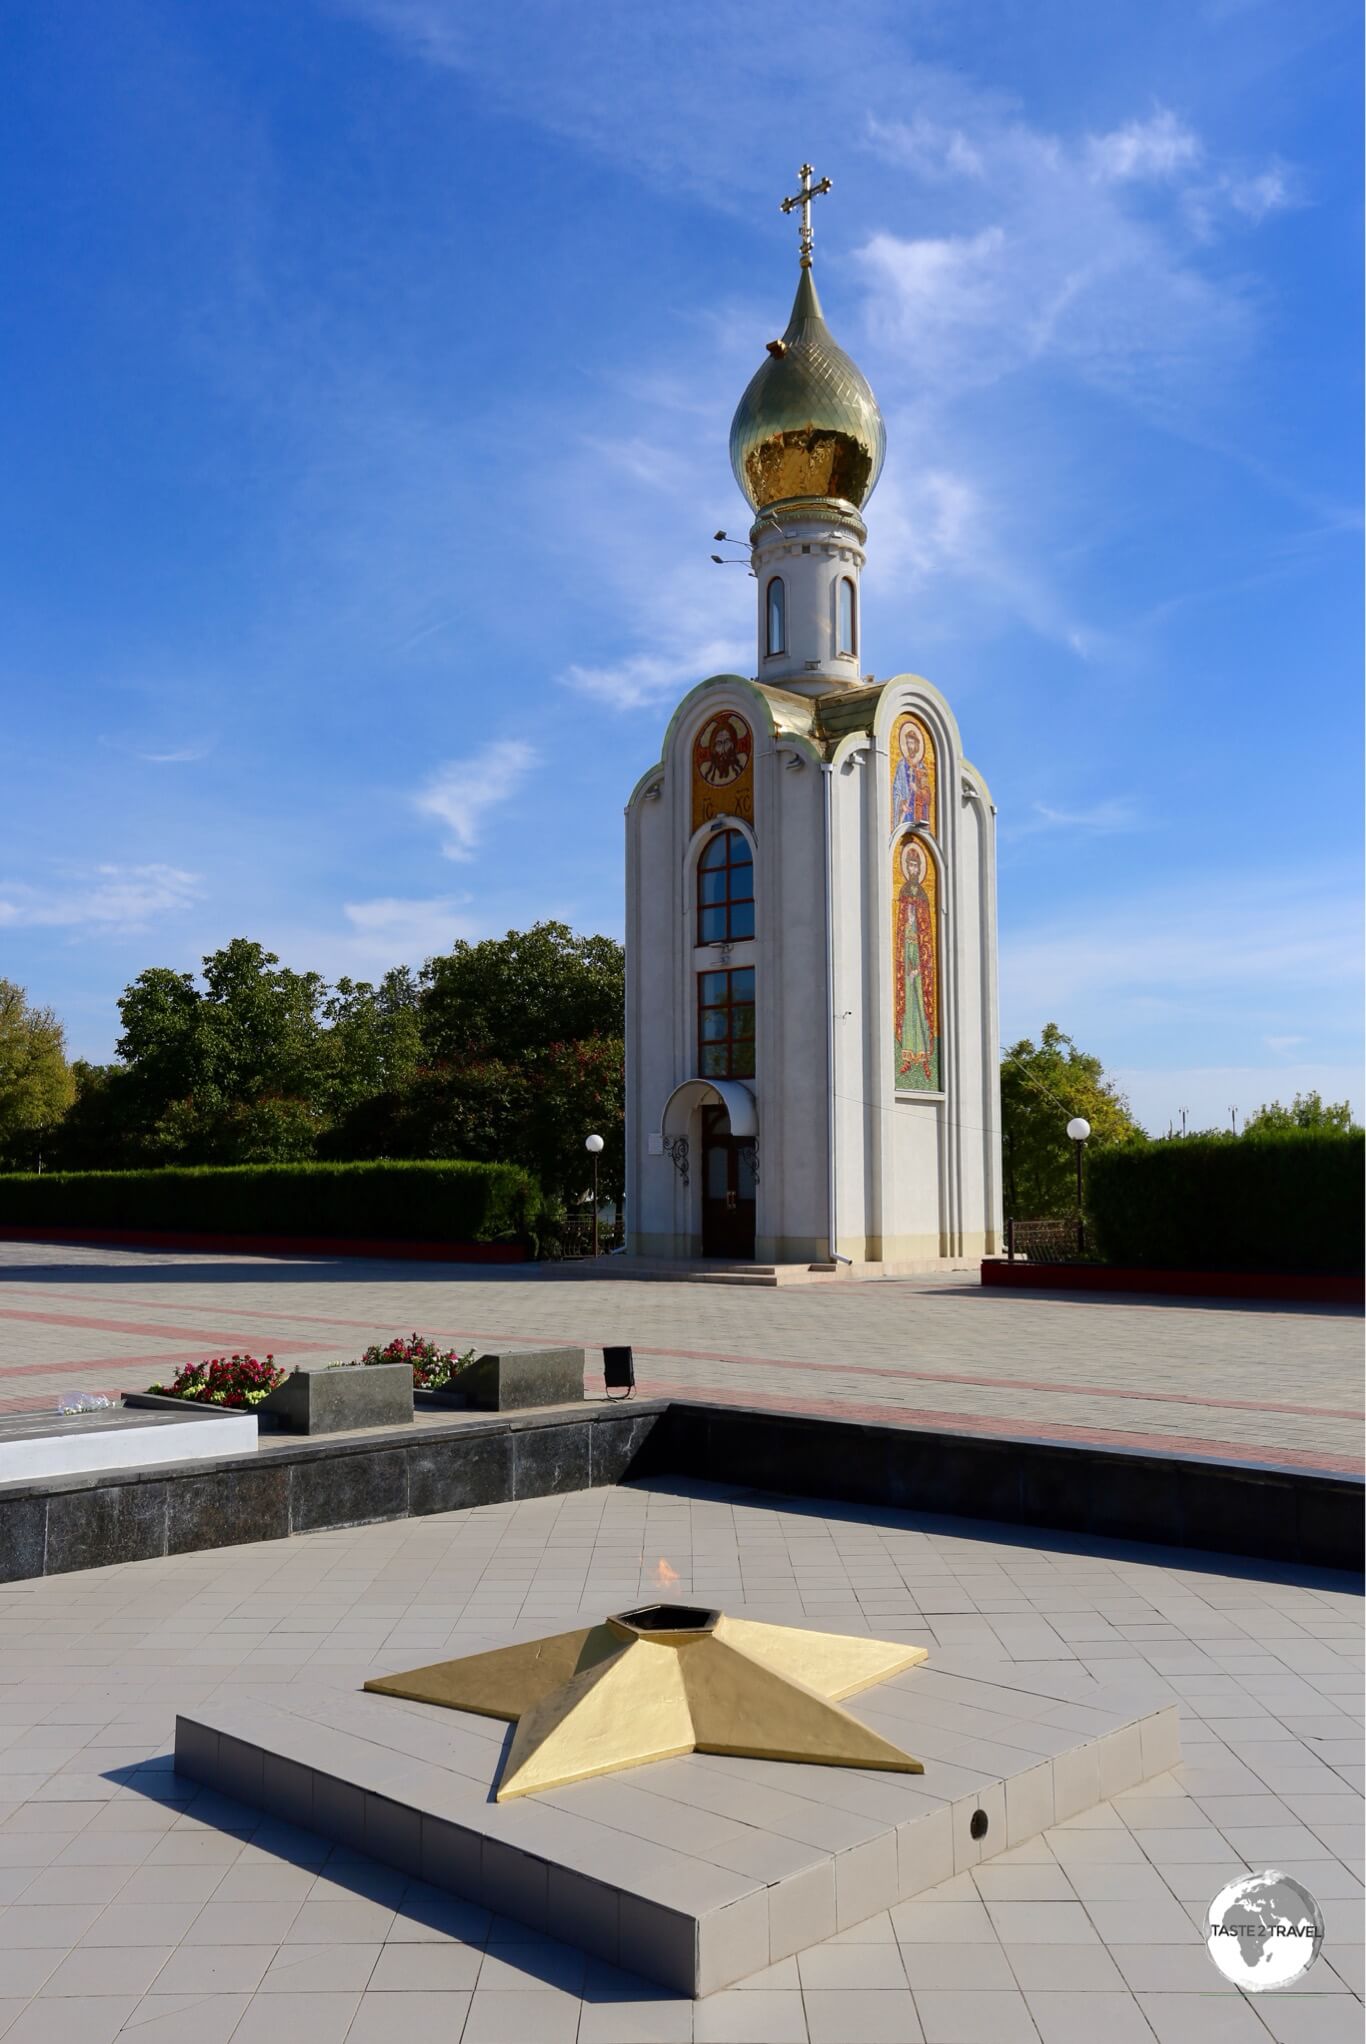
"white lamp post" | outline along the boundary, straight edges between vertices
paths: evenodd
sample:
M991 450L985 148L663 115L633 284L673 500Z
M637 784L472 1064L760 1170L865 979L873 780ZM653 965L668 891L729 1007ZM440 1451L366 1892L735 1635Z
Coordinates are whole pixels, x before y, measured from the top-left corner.
M604 1140L598 1134L590 1134L585 1141L585 1148L592 1158L593 1164L592 1203L592 1231L593 1253L595 1259L599 1254L598 1183L598 1159L604 1147Z
M1082 1117L1073 1117L1067 1124L1067 1135L1074 1142L1076 1158L1076 1198L1078 1218L1078 1253L1085 1251L1085 1225L1083 1215L1083 1166L1084 1146L1091 1133L1091 1124Z

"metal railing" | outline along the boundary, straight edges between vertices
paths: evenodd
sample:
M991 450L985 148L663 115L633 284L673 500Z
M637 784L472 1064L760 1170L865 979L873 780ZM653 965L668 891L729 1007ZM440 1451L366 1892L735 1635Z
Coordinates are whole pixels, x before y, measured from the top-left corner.
M557 1249L550 1252L560 1260L576 1260L593 1257L593 1228L591 1219L565 1221L556 1231ZM600 1223L598 1232L599 1254L604 1254L621 1245L624 1239L624 1221L620 1216L614 1225Z
M1081 1214L1067 1217L1054 1217L1031 1220L1008 1219L1006 1223L1007 1261L1021 1260L1041 1264L1072 1262L1086 1253L1085 1221Z

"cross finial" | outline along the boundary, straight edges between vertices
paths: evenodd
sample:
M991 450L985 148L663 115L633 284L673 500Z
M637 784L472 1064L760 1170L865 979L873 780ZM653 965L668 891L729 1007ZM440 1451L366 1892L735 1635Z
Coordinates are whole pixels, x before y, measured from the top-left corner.
M780 210L786 214L797 208L801 207L800 246L800 263L803 270L812 267L813 235L811 225L811 200L831 190L833 181L827 176L812 185L813 167L807 162L800 167L799 175L801 182L799 192L780 201Z

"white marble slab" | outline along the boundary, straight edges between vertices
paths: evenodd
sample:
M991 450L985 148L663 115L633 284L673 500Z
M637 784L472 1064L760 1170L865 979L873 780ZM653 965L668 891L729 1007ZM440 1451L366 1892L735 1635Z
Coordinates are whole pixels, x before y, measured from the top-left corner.
M258 1445L258 1429L255 1414L204 1410L178 1414L112 1407L88 1412L4 1415L0 1420L0 1484L33 1481L97 1471L158 1465L252 1452Z

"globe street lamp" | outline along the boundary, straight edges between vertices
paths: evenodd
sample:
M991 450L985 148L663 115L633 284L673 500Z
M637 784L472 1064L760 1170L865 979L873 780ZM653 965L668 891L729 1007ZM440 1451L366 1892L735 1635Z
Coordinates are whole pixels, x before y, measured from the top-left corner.
M599 1254L598 1179L598 1159L604 1147L604 1140L598 1134L590 1134L585 1141L585 1149L591 1154L593 1164L592 1199L592 1252L595 1259Z
M1066 1133L1074 1143L1076 1159L1076 1199L1077 1207L1078 1253L1085 1253L1085 1226L1083 1212L1083 1164L1084 1146L1091 1133L1091 1125L1083 1117L1075 1117L1068 1121Z

